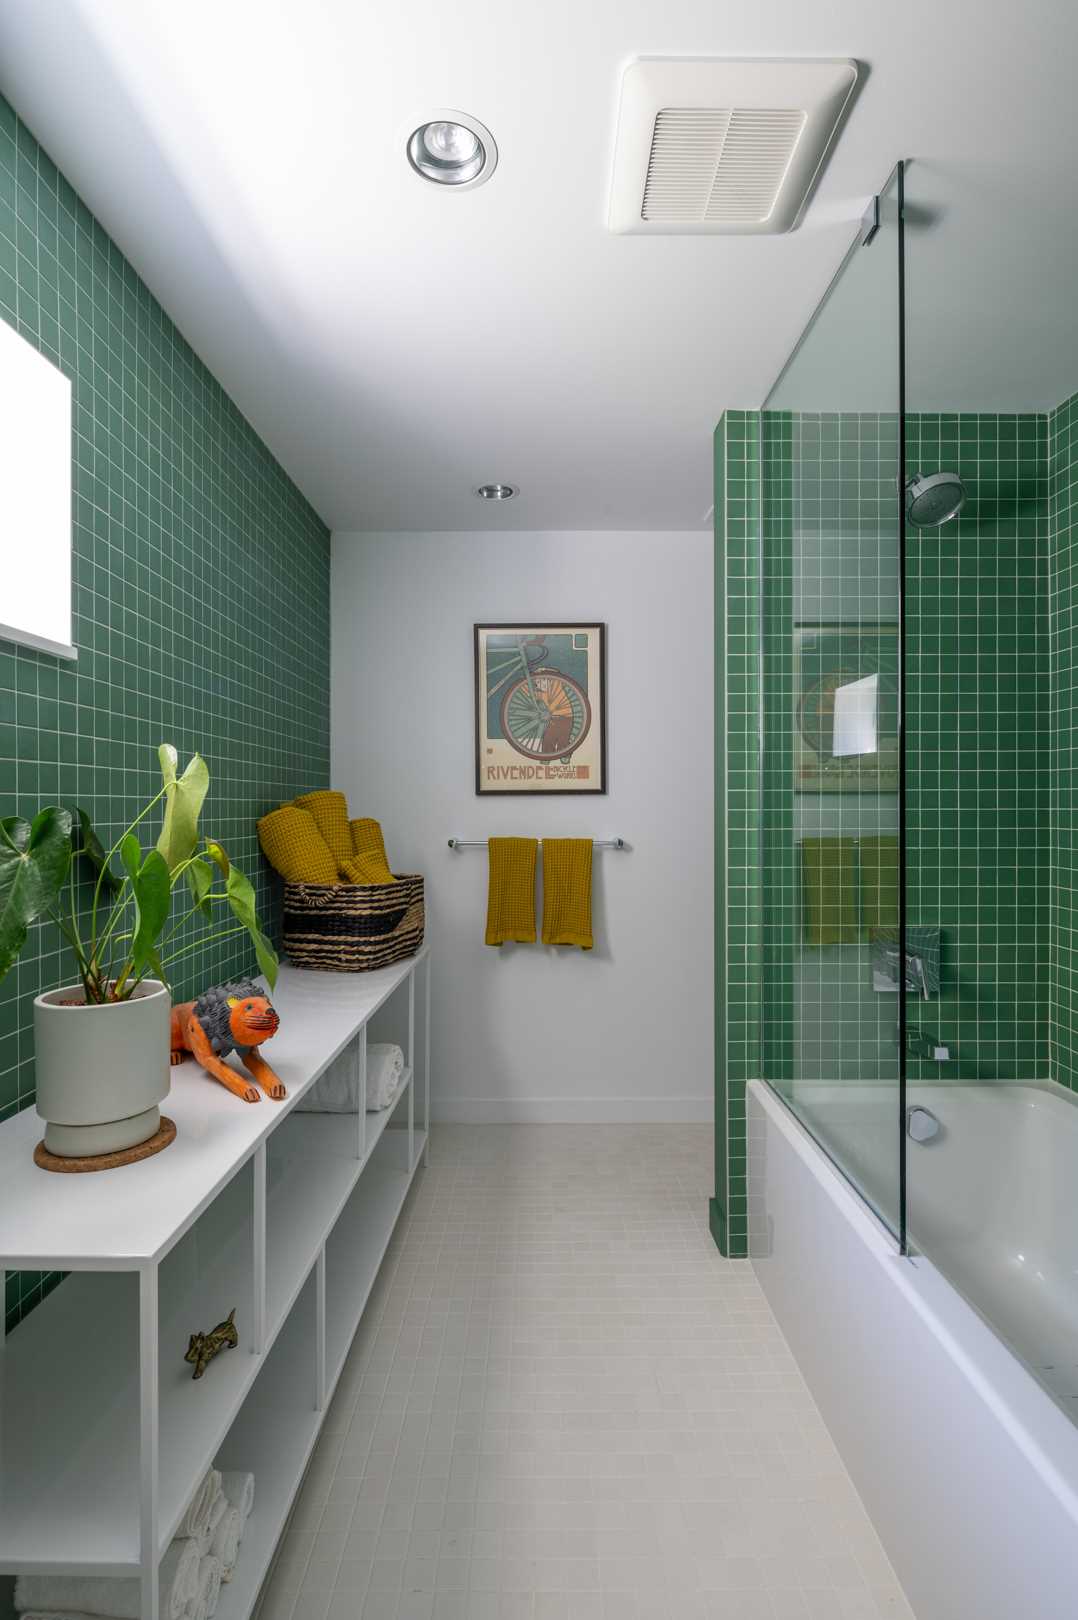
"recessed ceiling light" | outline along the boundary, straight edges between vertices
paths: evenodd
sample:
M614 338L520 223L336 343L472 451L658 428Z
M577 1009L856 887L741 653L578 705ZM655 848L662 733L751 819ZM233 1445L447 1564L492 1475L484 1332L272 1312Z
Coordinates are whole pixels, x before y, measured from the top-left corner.
M481 500L490 501L503 501L516 497L519 487L504 483L489 483L477 486L475 493Z
M491 177L498 160L497 148L491 133L475 119L458 112L441 109L412 131L406 146L408 161L417 175L436 184L462 189L475 187Z

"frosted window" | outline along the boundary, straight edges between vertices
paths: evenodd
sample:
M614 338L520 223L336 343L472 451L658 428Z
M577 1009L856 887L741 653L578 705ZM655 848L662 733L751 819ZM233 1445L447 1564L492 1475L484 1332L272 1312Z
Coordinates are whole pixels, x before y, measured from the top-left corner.
M0 318L0 637L68 657L76 656L72 643L71 574L71 388L68 378Z

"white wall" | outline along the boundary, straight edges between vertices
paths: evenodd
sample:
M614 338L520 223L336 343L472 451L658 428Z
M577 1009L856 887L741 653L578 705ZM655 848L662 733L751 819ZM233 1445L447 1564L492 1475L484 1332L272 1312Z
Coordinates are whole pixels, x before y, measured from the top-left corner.
M427 878L428 933L435 947L433 1091L437 1118L475 1121L707 1120L713 1102L713 601L710 533L554 532L335 534L333 540L333 784L347 793L353 814L378 817L396 870L421 870ZM476 797L474 786L473 623L574 619L607 623L608 791L606 797ZM632 851L595 853L593 952L484 943L487 877L485 851L449 852L446 839L542 834L626 838Z

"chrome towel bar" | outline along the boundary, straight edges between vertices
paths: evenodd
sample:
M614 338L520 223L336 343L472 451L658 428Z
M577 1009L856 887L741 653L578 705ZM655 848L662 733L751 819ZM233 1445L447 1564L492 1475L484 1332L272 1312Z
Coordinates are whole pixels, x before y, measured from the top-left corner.
M451 850L488 848L488 840L466 840L450 837L447 842ZM599 839L593 840L593 847L597 849L613 849L624 850L629 847L626 841L620 837L611 839ZM537 840L541 844L544 840Z

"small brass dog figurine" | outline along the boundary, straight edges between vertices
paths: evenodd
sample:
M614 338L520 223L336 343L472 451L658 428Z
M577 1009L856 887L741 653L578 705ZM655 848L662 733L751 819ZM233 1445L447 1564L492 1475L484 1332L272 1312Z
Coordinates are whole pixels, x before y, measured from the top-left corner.
M260 1101L260 1092L223 1060L230 1052L236 1051L246 1069L273 1100L286 1098L286 1087L261 1056L258 1044L276 1034L280 1019L267 997L257 985L246 982L210 989L196 1000L176 1007L171 1012L170 1063L176 1065L192 1054L205 1070L239 1098L252 1104Z
M193 1379L200 1379L211 1361L225 1348L232 1349L238 1346L238 1333L234 1323L235 1313L234 1307L226 1320L220 1323L207 1334L195 1333L190 1336L188 1349L184 1357L184 1361L194 1365Z

